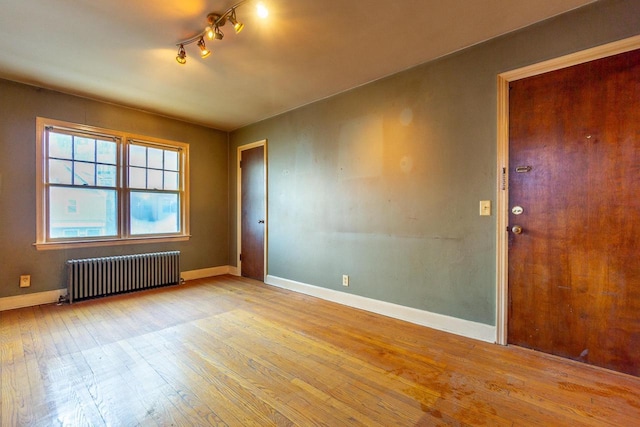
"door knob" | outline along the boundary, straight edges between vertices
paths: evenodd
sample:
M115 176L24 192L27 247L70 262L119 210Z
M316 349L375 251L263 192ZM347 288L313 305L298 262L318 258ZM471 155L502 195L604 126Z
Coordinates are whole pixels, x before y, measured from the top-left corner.
M514 225L511 230L514 234L521 234L523 232L523 228L522 227L518 225Z

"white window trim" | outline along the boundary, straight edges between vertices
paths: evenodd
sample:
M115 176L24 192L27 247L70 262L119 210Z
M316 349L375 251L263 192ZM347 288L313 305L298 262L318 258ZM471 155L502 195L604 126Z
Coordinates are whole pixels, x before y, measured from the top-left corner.
M85 247L114 246L147 243L176 242L190 240L190 225L189 144L141 135L40 117L36 117L36 241L33 245L39 250L49 250ZM180 158L181 177L182 183L180 190L180 215L182 227L180 233L169 235L129 235L123 230L123 226L128 229L128 209L125 194L125 188L127 169L124 162L126 154L121 149L119 153L120 159L118 169L121 184L117 186L118 197L119 231L120 236L78 240L47 240L47 194L45 182L46 172L45 145L45 128L50 126L97 134L108 135L117 138L124 144L129 140L164 146L180 148L182 154Z

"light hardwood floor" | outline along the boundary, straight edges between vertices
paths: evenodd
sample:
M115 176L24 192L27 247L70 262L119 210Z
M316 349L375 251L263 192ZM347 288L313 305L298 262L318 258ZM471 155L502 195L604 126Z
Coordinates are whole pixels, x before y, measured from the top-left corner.
M640 425L640 379L525 350L483 343L339 305L237 277L226 276L189 282L184 285L62 306L51 305L0 312L1 383L1 426L107 425L114 426L154 425L163 426L227 425L232 426L325 426L540 425L610 425L627 426Z

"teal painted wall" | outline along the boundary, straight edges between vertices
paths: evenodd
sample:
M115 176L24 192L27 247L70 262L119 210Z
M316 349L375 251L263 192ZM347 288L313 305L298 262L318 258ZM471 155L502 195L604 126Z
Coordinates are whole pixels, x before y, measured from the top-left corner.
M228 264L228 137L226 133L130 109L7 81L0 81L0 297L65 288L64 262L68 259L169 250L182 250L181 264L182 270L192 270ZM34 246L36 229L35 209L36 121L37 116L50 118L189 143L191 163L191 238L188 242L104 247L100 248L37 251ZM31 288L20 289L18 285L20 274L31 274Z
M237 146L268 138L268 205L269 215L268 274L287 279L487 324L495 325L496 267L496 216L479 217L479 200L496 201L497 182L496 169L496 75L503 72L624 38L640 33L640 1L602 1L336 96L230 133L230 260L236 260L235 195ZM349 274L352 280L348 289L341 286L341 274Z

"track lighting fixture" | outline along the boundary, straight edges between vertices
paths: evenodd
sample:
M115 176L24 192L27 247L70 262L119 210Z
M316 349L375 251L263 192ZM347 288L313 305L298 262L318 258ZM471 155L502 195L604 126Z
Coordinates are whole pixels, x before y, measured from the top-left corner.
M176 57L176 60L179 64L184 65L186 62L186 52L183 45L181 44L180 43L178 53Z
M222 40L224 36L224 35L217 25L214 30L214 39L218 40Z
M204 35L210 40L221 40L225 36L224 35L220 29L216 26L214 27L208 26L205 28Z
M212 53L206 46L204 38L211 40L223 40L224 34L220 28L224 26L228 20L232 24L236 33L240 33L244 27L243 23L238 21L236 17L236 9L249 0L242 0L237 3L221 14L213 12L207 15L207 20L208 24L203 31L192 37L177 43L178 49L178 53L176 57L176 61L181 64L186 64L186 52L184 46L189 44L196 43L200 50L200 56L205 59ZM268 15L268 11L263 3L258 3L257 8L259 18L266 18Z
M201 51L200 55L201 55L202 58L204 58L208 57L211 53L212 52L208 49L207 48L204 39L201 37L197 44Z
M236 33L240 33L244 27L244 24L238 21L237 20L235 14L235 9L232 9L232 12L228 19L234 27L234 29Z

